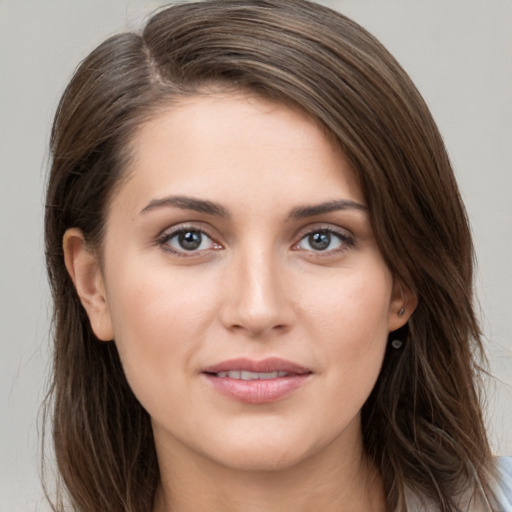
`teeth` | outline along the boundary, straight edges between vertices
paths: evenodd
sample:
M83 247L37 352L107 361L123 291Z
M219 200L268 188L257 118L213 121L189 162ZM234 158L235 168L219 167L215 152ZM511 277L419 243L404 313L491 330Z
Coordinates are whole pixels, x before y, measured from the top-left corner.
M235 379L240 380L262 380L273 379L290 375L285 371L266 372L237 371L223 371L216 374L219 377Z

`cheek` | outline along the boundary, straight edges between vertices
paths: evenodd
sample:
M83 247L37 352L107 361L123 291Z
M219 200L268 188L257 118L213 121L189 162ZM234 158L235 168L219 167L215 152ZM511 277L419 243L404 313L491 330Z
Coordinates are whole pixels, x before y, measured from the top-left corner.
M380 342L383 336L387 337L392 287L392 279L386 268L381 266L368 265L368 271L355 272L350 269L344 269L337 274L333 272L333 277L322 281L304 291L301 295L303 299L300 306L304 317L317 327L322 335L321 339L334 341L337 337L357 350L359 345L366 346L375 342Z
M309 337L317 340L315 348L318 358L326 369L326 373L333 395L345 404L352 403L351 410L360 408L371 391L379 374L387 343L389 310L392 287L392 279L386 268L370 266L379 270L358 273L346 271L346 275L315 288L316 293L310 295L308 301L303 304L304 316L307 320L306 327L309 331Z
M167 266L155 266L137 265L137 269L120 266L110 273L110 285L108 289L109 304L114 330L114 337L128 381L134 392L142 403L149 405L154 399L158 400L178 384L179 379L187 376L186 371L191 368L189 363L193 355L201 345L216 313L212 295L204 285L204 281L200 277L193 279L185 272L170 272ZM155 389L161 391L153 396Z
M200 271L189 268L173 269L164 261L153 264L146 262L142 259L131 262L124 262L110 272L107 291L109 299L109 306L112 316L117 339L132 339L141 342L145 340L151 344L166 340L168 342L179 334L185 334L203 324L206 319L211 317L214 304L211 299L215 294L215 274L202 276Z

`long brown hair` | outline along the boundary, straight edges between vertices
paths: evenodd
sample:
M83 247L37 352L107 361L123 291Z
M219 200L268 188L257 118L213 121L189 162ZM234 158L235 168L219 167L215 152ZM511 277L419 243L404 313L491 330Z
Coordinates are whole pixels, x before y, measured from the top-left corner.
M54 300L54 367L48 407L52 407L53 435L59 473L74 510L84 512L150 512L159 474L149 417L133 395L124 376L115 344L97 342L64 265L62 239L66 228L79 227L90 245L99 251L109 202L123 178L123 171L130 156L127 148L137 129L162 107L183 95L198 94L208 85L245 90L300 109L317 120L338 143L359 179L369 207L372 225L381 251L394 276L417 295L419 305L407 326L399 334L405 343L402 350L388 349L377 384L362 411L364 448L382 474L389 509L403 511L407 492L432 501L441 511L458 511L461 496L473 496L492 505L493 464L481 412L478 359L483 355L480 332L473 305L473 251L468 222L444 145L427 106L403 69L373 36L349 19L325 7L301 0L209 0L177 4L154 14L141 34L125 33L109 38L84 60L65 91L56 114L51 137L52 167L48 186L45 223L47 267ZM62 500L57 499L54 510L63 510Z

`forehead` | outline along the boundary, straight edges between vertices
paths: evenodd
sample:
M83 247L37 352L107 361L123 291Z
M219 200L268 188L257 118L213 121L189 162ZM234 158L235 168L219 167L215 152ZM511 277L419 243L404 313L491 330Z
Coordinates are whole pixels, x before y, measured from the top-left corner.
M301 112L284 105L244 93L225 94L219 92L183 98L168 105L141 126L131 141L131 156L127 181L139 197L167 193L207 196L213 192L227 200L236 192L240 198L250 196L249 192L275 192L276 187L287 193L305 188L312 194L328 195L333 188L343 186L346 194L359 201L365 202L354 174L342 152L316 121Z

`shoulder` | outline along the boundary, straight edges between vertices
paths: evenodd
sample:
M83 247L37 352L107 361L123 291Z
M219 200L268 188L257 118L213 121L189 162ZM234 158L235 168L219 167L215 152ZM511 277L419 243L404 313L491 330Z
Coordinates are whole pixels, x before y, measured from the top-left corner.
M498 482L497 493L498 498L503 511L505 512L512 511L512 457L497 457L497 466L499 478Z

